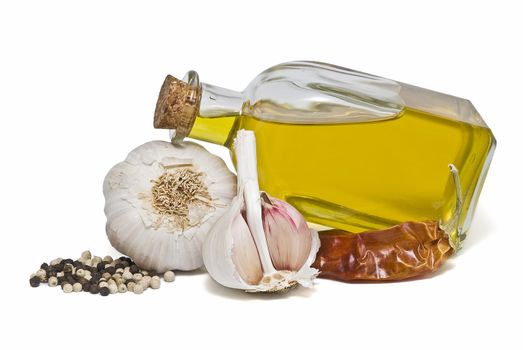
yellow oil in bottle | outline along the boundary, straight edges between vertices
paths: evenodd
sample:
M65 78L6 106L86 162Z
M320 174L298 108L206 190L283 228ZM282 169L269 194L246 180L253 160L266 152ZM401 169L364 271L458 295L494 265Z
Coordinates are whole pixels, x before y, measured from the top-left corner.
M380 121L324 125L287 124L264 121L248 116L237 116L206 118L198 117L189 136L231 147L236 131L241 128L255 131L256 136L260 187L272 195L287 201L301 211L308 221L353 232L385 228L400 222L447 219L451 216L455 206L455 188L447 166L452 163L459 169L464 202L464 213L468 210L481 173L490 149L495 141L490 129L406 108L395 118Z

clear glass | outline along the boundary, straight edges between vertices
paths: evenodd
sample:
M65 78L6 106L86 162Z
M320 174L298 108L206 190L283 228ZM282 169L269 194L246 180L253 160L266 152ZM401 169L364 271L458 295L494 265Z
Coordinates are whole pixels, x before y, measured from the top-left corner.
M255 78L242 93L203 83L199 113L188 136L231 147L236 131L242 128L253 130L257 136L258 166L261 188L297 207L310 222L356 232L372 229L381 229L404 221L449 220L455 209L455 187L447 166L452 163L459 170L463 199L463 210L458 222L463 232L468 231L496 142L492 132L469 101L402 83L336 66L315 62L289 62L267 69Z

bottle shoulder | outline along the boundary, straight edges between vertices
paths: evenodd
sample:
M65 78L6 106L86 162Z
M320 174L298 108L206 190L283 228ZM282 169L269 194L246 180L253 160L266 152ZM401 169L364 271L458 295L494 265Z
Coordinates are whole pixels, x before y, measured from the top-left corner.
M263 120L283 123L324 124L373 122L391 119L399 116L407 108L448 119L486 128L488 127L470 101L464 99L373 75L330 64L310 61L294 61L276 65L260 73L247 87L243 92L242 112Z
M399 93L400 85L395 81L324 63L303 61L295 61L274 66L260 73L248 86L243 93L245 101L242 111L261 119L284 123L297 123L316 124L372 121L392 118L400 113L404 107L404 103Z

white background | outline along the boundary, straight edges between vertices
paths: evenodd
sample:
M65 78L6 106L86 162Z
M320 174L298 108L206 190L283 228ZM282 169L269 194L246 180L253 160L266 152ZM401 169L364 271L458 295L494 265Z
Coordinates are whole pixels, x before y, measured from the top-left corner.
M285 1L194 1L148 2L147 6L131 1L112 2L2 1L0 7L0 39L1 245L0 348L120 349L267 348L366 349L418 348L429 349L493 347L500 349L522 349L522 223L521 153L523 141L521 106L522 94L521 13L512 2L407 2ZM42 262L58 256L76 257L87 248L99 255L114 254L104 233L102 182L107 170L137 145L153 139L167 140L167 132L152 129L152 116L159 88L167 72L180 77L189 69L198 70L203 81L240 91L259 72L272 65L297 58L324 61L471 99L494 132L499 142L465 249L432 278L400 283L374 284L344 284L319 279L314 290L300 289L286 295L250 295L225 289L213 282L204 272L179 273L176 282L142 295L124 294L104 298L84 293L65 295L57 288L29 288L28 277ZM211 151L227 158L227 151L217 146L208 146Z

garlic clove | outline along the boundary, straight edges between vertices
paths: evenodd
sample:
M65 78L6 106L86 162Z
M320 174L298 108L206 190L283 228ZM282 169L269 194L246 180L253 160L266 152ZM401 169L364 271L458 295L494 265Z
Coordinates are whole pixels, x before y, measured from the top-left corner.
M294 277L299 284L310 289L313 285L314 278L318 276L319 270L315 268L311 267L315 260L317 254L320 248L321 243L318 232L314 229L310 229L311 237L311 245L310 252L304 264L298 271Z
M251 285L257 285L263 277L263 272L257 249L248 226L242 215L238 215L233 218L231 228L233 245L231 253L233 262L239 275L244 282Z
M203 259L207 271L213 279L222 285L230 288L239 289L248 289L251 287L241 277L233 261L232 255L233 245L233 237L232 226L235 220L238 216L242 216L241 211L243 204L243 200L241 196L237 196L232 201L228 211L218 220L207 236L204 242L202 251Z
M312 243L312 237L309 229L302 215L293 207L289 204L276 198L271 197L266 194L262 194L262 215L263 225L272 262L274 266L277 270L285 270L298 271L305 263L311 251Z

